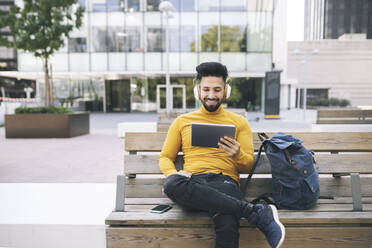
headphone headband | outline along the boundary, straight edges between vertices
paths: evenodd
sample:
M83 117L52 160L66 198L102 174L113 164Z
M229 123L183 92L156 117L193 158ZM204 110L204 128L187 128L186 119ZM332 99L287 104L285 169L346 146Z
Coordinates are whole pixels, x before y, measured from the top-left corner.
M196 78L194 78L193 81L193 85L196 86L200 84L201 80L200 80ZM228 84L230 85L232 81L233 80L229 77L228 76L224 82L225 85Z

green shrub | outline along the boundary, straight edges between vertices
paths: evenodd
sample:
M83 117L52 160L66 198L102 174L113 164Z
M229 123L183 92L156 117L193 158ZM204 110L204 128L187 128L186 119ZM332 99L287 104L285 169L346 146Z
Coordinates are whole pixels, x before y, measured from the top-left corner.
M328 99L314 99L309 101L308 101L307 105L312 106L329 106L329 104Z
M337 98L330 98L329 101L329 105L332 106L339 106L340 104L340 100Z
M60 114L69 113L73 112L68 108L64 107L50 107L52 108L46 107L20 107L15 109L15 113L17 114L40 113L49 113Z
M350 105L350 101L346 99L340 99L340 105L341 107L345 107Z
M345 107L350 105L350 101L346 99L342 99L334 98L326 99L322 98L324 99L313 99L308 101L307 104L307 105L312 106L318 106L323 107L336 106Z

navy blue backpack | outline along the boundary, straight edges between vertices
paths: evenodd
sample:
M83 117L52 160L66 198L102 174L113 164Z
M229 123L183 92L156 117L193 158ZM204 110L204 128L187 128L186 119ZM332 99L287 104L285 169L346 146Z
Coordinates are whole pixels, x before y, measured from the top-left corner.
M308 209L314 206L316 203L320 193L319 186L320 186L319 177L314 165L315 161L313 157L313 152L308 150L301 145L302 141L290 135L279 132L269 139L265 133L260 133L259 136L262 142L254 165L246 181L242 191L245 193L249 182L259 161L262 150L264 149L271 166L273 191L272 189L272 197L276 206L280 209L297 209L301 210Z

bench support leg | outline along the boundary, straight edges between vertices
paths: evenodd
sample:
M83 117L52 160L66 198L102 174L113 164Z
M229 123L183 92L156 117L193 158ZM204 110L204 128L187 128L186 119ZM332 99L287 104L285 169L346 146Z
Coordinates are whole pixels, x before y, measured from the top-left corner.
M124 175L119 175L117 176L116 193L116 198L115 211L119 212L123 212L125 209L124 210L125 202L125 184L126 176Z
M362 201L361 192L360 181L360 177L359 173L352 173L350 174L351 180L352 197L353 203L353 211L362 211Z

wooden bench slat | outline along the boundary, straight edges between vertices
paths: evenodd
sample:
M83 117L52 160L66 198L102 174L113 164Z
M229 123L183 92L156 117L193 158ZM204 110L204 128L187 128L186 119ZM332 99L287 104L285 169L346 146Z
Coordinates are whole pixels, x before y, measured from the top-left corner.
M162 194L162 189L164 178L135 178L126 180L126 197L142 198L163 198L166 196ZM350 197L351 195L350 177L342 177L338 179L330 178L320 178L320 191L322 196L345 197ZM252 178L250 185L247 190L246 197L254 197L271 191L271 178ZM362 196L365 197L372 196L372 182L371 178L365 177L360 177L362 187L361 185Z
M372 151L372 132L347 132L340 134L341 133L327 132L316 132L312 133L296 132L290 132L287 134L291 134L304 141L303 145L309 149L315 151ZM167 134L165 133L127 133L125 140L125 151L160 151L162 147ZM257 133L253 133L254 145L255 150L259 149L260 142L257 136ZM270 138L275 133L267 133Z
M353 210L353 206L351 203L347 203L343 204L337 203L331 204L333 203L318 203L316 206L308 210L305 211L308 212L327 212L331 211L336 212L346 212L351 211ZM148 205L141 205L143 204L137 205L127 204L125 210L125 211L132 212L149 212L151 208L156 206L158 204ZM169 211L185 211L176 204L172 203L170 204L174 207ZM363 207L363 211L367 211L372 212L372 204L364 204ZM292 210L279 210L283 212L290 211Z
M129 205L150 205L169 204L175 204L168 198L127 198L126 200L126 204ZM352 198L350 197L336 197L333 199L318 199L318 203L321 204L352 204ZM372 197L365 197L362 199L364 204L372 204ZM247 197L246 199L250 201L254 199L253 198Z
M106 219L106 224L109 225L148 225L210 225L213 223L207 213L203 212L177 211L169 211L160 215L145 211L140 214L137 212L112 212ZM361 212L353 212L349 211L341 212L323 212L301 211L279 211L279 215L280 219L283 224L294 224L298 225L313 224L367 224L372 225L372 212L365 211ZM241 226L247 226L248 224L246 220L241 220Z
M316 160L316 168L320 174L339 173L358 173L372 174L372 153L367 154L316 154L315 158ZM125 163L124 174L162 174L158 165L159 155L125 155L124 158ZM261 158L255 173L259 174L270 173L270 165L264 153ZM183 167L183 156L179 155L176 160L175 163L177 170L181 170Z
M349 110L318 110L318 118L350 118L354 117L357 118L365 116L363 117L372 117L372 110L364 110L353 109Z
M359 120L355 119L356 120L348 119L320 119L316 121L316 124L372 124L372 119L363 120Z
M175 227L171 228L167 227L160 228L156 227L143 227L139 228L133 227L120 228L116 227L111 227L107 229L107 247L117 248L121 247L132 248L152 248L156 247L171 248L188 248L192 247L205 248L209 248L214 247L215 241L215 237L214 230L210 227L199 227L195 228ZM322 248L326 247L349 248L369 248L372 241L372 229L364 227L351 227L347 228L341 227L313 228L315 227L286 227L286 238L282 247L291 248ZM256 229L248 227L244 227L240 229L240 242L239 247L244 248L256 248L269 247L263 234Z

